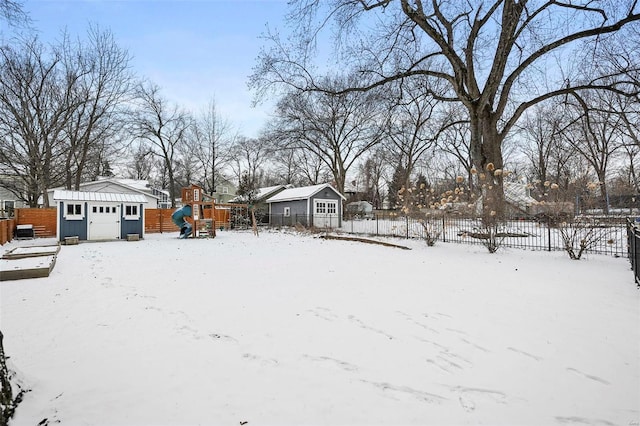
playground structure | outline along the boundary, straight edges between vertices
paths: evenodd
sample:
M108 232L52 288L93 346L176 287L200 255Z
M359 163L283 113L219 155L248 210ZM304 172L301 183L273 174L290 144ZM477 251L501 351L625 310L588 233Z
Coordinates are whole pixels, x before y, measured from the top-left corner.
M190 187L182 188L182 199L183 207L175 211L172 216L172 219L177 226L181 228L180 238L214 238L216 235L214 213L215 204L212 196L205 193L202 188L196 185L191 185ZM205 215L208 210L209 215Z

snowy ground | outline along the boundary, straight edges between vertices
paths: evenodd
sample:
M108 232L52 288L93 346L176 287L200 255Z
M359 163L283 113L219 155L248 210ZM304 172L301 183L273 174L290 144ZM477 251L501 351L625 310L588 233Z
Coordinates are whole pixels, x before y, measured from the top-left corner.
M0 319L9 364L29 391L10 425L60 424L65 425L446 425L637 425L640 421L640 297L626 259L590 255L586 260L572 261L564 254L507 249L490 256L483 247L440 243L431 249L419 241L393 240L413 247L411 251L354 242L335 241L284 233L219 232L213 240L177 240L177 234L148 235L139 242L88 243L62 247L54 270L48 278L0 282ZM0 248L0 254L24 243L14 241Z

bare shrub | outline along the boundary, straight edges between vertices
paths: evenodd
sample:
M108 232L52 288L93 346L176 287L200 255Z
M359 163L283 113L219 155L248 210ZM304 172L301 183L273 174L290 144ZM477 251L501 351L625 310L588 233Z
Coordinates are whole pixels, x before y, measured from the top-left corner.
M430 187L424 182L408 188L404 186L398 191L398 202L401 203L401 212L408 217L414 219L421 225L423 232L422 234L425 241L428 246L434 246L441 236L443 231L441 219L446 209L456 203L460 203L460 196L466 193L463 185L464 179L460 176L456 178L455 188L441 192L443 193L436 192L434 188Z
M600 225L594 220L582 217L584 218L577 218L569 222L562 222L557 225L564 245L564 249L572 260L580 260L584 252L595 246L601 241L608 237L607 228Z

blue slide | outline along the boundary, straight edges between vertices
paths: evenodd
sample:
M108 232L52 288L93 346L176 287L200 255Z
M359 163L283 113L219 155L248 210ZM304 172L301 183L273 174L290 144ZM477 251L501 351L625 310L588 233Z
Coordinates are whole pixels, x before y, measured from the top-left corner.
M185 219L185 217L192 217L192 208L190 205L186 205L181 208L176 210L172 215L172 219L173 223L177 225L180 229L180 234L179 238L183 239L189 237L192 232L192 226Z

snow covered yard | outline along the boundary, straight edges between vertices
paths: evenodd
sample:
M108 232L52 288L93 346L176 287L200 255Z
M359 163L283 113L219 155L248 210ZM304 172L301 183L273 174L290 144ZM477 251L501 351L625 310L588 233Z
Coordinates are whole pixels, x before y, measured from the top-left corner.
M0 318L9 365L29 391L10 425L35 425L47 418L48 425L240 425L453 425L464 424L541 425L635 425L640 421L640 298L627 260L593 255L582 261L572 261L564 254L507 249L490 256L483 247L440 243L431 249L419 241L393 240L414 248L410 251L354 242L323 240L307 235L265 232L258 238L248 232L221 232L212 240L177 240L177 234L154 234L138 242L89 243L62 247L54 270L48 278L0 282ZM2 246L3 252L17 246L20 241Z

